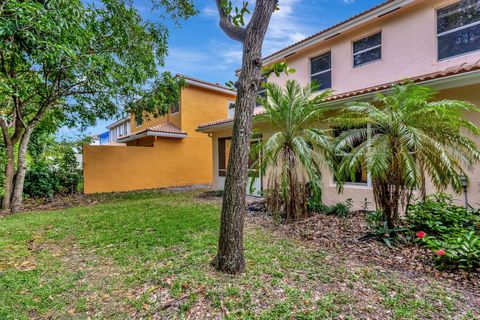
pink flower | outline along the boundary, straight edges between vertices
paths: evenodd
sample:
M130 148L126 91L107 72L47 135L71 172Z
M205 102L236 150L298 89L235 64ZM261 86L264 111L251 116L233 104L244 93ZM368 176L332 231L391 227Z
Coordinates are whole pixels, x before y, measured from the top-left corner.
M441 249L440 249L435 252L436 254L436 255L440 256L444 256L446 254L445 250Z
M424 231L420 231L416 233L417 238L423 238L427 235Z

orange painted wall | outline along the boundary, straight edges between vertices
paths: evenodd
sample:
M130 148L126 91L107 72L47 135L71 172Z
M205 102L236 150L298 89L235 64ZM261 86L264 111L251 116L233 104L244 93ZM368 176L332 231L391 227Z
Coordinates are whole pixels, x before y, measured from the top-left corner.
M207 184L212 182L212 147L211 138L204 134L195 131L199 124L220 119L227 117L227 108L228 102L234 100L235 96L190 85L181 92L180 113L146 121L142 126L136 127L134 117L132 117L132 132L142 130L147 127L164 122L168 116L171 122L187 133L187 137L182 139L156 137L153 142L153 147L131 146L96 146L86 145L83 150L84 168L84 193L91 193L125 191L174 186L179 186L197 184Z

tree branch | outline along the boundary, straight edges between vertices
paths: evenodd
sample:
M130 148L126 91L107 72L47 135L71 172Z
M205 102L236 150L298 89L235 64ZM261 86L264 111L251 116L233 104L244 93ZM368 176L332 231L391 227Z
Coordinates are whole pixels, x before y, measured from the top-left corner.
M224 31L226 35L234 40L238 41L242 43L243 43L244 40L246 35L246 28L236 26L232 23L230 18L225 12L221 4L222 0L216 0L216 3L219 14L220 22L219 21L220 28Z

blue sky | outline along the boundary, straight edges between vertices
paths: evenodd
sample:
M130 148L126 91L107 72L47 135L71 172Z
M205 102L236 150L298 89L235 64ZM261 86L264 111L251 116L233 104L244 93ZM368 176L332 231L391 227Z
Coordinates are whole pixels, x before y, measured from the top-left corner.
M213 0L193 1L199 11L198 15L182 23L181 29L167 23L170 27L169 50L165 68L173 73L180 73L201 79L222 84L229 80L234 80L234 70L241 65L241 45L225 36L218 26L218 14ZM382 0L314 0L310 1L292 0L279 0L280 10L274 13L268 30L263 49L263 56L267 55L304 38L350 17L382 2ZM148 1L136 0L136 6L144 18L150 20L157 20L158 12L152 12ZM105 125L111 121L98 121L97 125L87 129L87 133L99 133L105 130ZM63 134L72 135L74 130L62 130Z

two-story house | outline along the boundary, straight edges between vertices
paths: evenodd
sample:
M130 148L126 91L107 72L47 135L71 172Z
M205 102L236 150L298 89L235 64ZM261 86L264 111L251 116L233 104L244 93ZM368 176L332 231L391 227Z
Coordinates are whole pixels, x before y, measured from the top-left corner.
M467 101L480 106L480 0L389 0L264 58L265 65L284 60L298 72L286 76L272 77L267 80L281 84L288 79L294 79L305 85L313 80L321 84L321 89L331 88L335 92L327 104L341 106L350 101L366 101L373 98L376 92L387 92L392 84L409 79L421 85L429 86L439 92L437 99L447 98ZM214 185L218 190L223 188L228 148L232 129L232 119L221 119L200 125L197 130L212 136L214 170L213 168ZM371 184L368 172L359 172L358 176L347 184L342 194L337 193L335 182L328 169L323 171L323 197L327 205L352 198L357 209L367 201L373 203ZM480 205L480 165L470 173L469 199L472 205ZM266 124L255 122L254 127L262 133L263 140L273 134ZM480 126L480 115L471 113L464 116ZM427 191L436 192L430 185ZM256 112L261 113L263 109L257 108ZM262 180L256 183L261 188Z
M133 114L110 125L110 139L117 144L99 145L85 145L83 151L84 179L84 193L124 191L199 184L210 184L212 180L212 145L209 137L195 130L200 124L220 118L227 118L231 110L231 105L236 96L235 92L221 85L187 77L182 75L178 75L186 80L187 86L181 91L178 105L172 107L167 115L160 117L150 117L146 115L139 119Z

